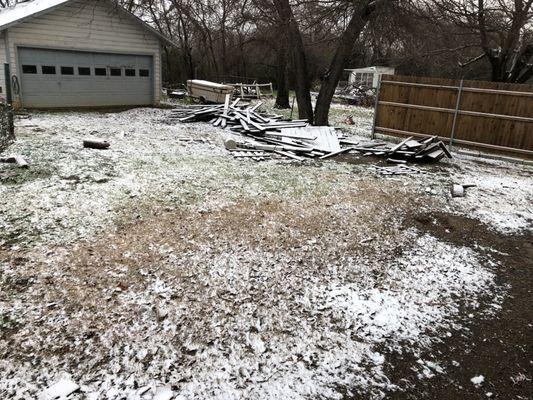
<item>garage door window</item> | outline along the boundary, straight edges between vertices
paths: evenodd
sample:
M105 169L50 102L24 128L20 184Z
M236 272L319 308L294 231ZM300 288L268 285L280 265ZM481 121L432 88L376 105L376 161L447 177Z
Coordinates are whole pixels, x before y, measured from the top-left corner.
M42 74L48 75L52 75L56 74L56 67L54 66L42 66Z
M22 65L22 72L25 74L37 74L37 66L35 65Z
M62 66L61 69L61 74L64 75L74 75L74 68L72 67L68 67Z
M89 76L91 75L91 71L89 67L79 67L78 70L78 74L81 76Z
M98 76L106 76L107 74L107 69L105 68L95 68L95 75Z
M136 75L136 70L134 69L125 69L125 76L130 77L135 77Z
M111 76L120 76L122 75L121 70L120 68L111 68L110 71Z
M149 77L150 75L150 71L147 69L140 69L139 72L139 76L142 77Z

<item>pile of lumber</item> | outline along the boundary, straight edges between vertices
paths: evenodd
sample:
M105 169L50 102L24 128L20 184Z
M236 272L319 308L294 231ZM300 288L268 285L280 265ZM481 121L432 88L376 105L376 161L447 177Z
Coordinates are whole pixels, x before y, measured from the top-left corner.
M178 106L173 110L170 118L182 122L192 122L203 121L212 123L213 126L224 128L229 127L234 131L246 133L260 134L269 131L277 131L281 129L303 127L307 126L307 120L300 120L284 121L280 115L272 115L262 114L258 112L261 102L252 107L247 104L239 105L241 99L237 99L230 104L229 95L226 99L225 104L205 105L184 105Z
M372 143L366 146L354 147L354 149L366 155L370 155L386 157L388 162L399 164L405 164L409 161L422 162L435 162L440 160L444 157L452 158L452 156L442 141L439 141L437 135L420 140L416 140L412 137L407 138L398 144L391 146L386 143L378 142L373 145Z
M227 97L224 105L180 105L173 110L170 117L171 121L187 122L195 122L202 121L209 122L215 127L228 128L224 143L226 148L237 158L247 158L259 161L271 158L268 153L302 162L306 158L320 158L343 152L338 137L334 128L324 127L312 127L304 120L284 120L282 116L260 113L258 110L262 103L258 103L252 107L247 104L240 104L240 98L230 103Z
M444 145L434 137L416 141L411 137L396 145L384 142L372 141L364 143L356 142L339 136L334 128L310 126L305 120L284 120L282 116L262 113L258 110L262 103L251 106L247 103L241 103L240 98L230 103L228 95L224 104L208 105L178 105L171 113L170 122L209 122L215 127L226 129L225 146L237 158L259 160L269 159L271 155L284 157L299 161L309 158L326 159L344 153L357 153L385 157L389 163L404 164L409 161L422 162L438 161L445 156L452 157Z

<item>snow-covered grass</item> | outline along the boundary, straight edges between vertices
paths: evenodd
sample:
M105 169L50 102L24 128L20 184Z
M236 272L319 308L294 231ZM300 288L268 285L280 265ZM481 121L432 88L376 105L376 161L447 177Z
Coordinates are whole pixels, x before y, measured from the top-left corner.
M502 289L495 286L490 252L444 242L409 225L409 216L444 212L474 216L502 233L531 229L531 171L525 167L479 162L462 158L436 166L422 166L423 175L383 178L368 168L372 160L360 159L353 163L307 162L301 165L282 160L264 162L236 161L223 149L220 131L205 124L167 125L168 110L138 109L114 113L34 113L17 121L19 141L9 151L26 156L32 167L27 171L0 164L1 187L0 222L0 398L31 399L56 382L69 378L82 387L68 399L148 399L169 385L178 399L271 399L341 398L355 394L377 399L393 387L386 376L387 352L398 351L416 354L453 330L464 329L460 312L476 309L476 316L496 311L479 300L490 292L497 307ZM335 118L352 115L358 124L344 127L348 134L367 135L372 119L367 110L336 107ZM81 140L89 136L110 140L110 151L83 150ZM464 199L452 199L448 191L452 182L477 184ZM428 365L426 377L443 370L436 364Z

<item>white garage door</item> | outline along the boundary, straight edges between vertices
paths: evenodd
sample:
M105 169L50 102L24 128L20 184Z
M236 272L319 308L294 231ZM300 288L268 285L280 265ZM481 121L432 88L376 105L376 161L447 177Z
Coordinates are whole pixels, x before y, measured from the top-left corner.
M102 53L24 48L18 48L18 54L20 69L22 101L24 107L32 108L47 108L95 106L148 105L153 104L153 60L151 56L137 55L122 55Z

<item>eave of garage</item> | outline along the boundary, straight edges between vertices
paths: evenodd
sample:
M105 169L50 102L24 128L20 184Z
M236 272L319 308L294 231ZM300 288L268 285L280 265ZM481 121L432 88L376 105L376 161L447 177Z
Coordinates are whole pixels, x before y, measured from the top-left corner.
M0 12L0 33L5 31L9 28L24 22L29 19L43 15L52 11L73 0L35 0L28 3L22 3L10 9ZM111 5L117 12L135 21L145 28L149 32L158 38L163 44L173 47L179 47L176 43L166 36L162 34L134 14L125 9L112 0L98 0L105 1Z

